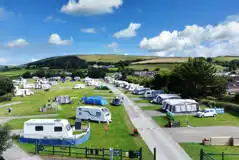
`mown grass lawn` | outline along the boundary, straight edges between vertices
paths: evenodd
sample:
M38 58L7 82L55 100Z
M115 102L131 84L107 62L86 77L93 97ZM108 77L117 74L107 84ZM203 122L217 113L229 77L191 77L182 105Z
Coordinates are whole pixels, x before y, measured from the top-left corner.
M175 116L176 121L180 121L181 122L181 126L184 127L186 126L186 122L187 118L188 120L189 125L194 127L205 126L239 126L239 113L233 112L227 112L229 113L220 114L215 117L201 118L194 117L193 115L177 116ZM164 116L155 116L157 117L153 117L153 118L159 125L163 127L167 122Z
M239 154L239 147L231 146L205 146L199 143L180 143L180 144L183 148L190 156L193 160L200 160L200 149L204 149L202 150L207 153L222 154L220 153L224 152L225 156L224 155L224 160L237 160L239 159L239 155L235 156L230 156L225 154ZM217 156L211 156L216 160L222 160L221 155L219 157L219 155Z
M150 100L146 99L141 99L143 100L134 100L135 103L149 103L150 106Z
M104 125L102 124L91 122L91 135L90 140L83 144L78 146L80 147L103 148L107 148L111 147L116 148L121 148L125 150L134 149L132 150L137 150L141 147L143 147L143 153L144 159L152 159L152 154L144 143L141 137L134 137L130 134L133 132L133 127L123 107L114 107L109 104L105 106L110 109L112 116L112 123L109 125L107 133L105 135ZM69 119L71 124L74 124L75 110L77 106L84 105L79 102L80 97L87 96L98 95L107 97L108 102L110 103L111 97L116 96L108 90L96 90L91 87L87 87L86 89L76 90L71 89L75 84L80 82L65 82L53 87L49 92L40 91L36 92L34 96L26 97L15 97L12 101L21 101L24 103L14 106L12 106L14 115L28 115L45 114L49 114L49 112L43 113L39 111L39 108L45 104L49 98L53 98L60 95L68 95L72 97L74 104L61 105L62 110L58 112L59 116L50 118L60 118ZM22 129L24 122L29 119L17 119L7 122L11 129ZM22 148L29 152L34 152L34 145L28 144L19 144ZM0 110L0 115L7 115L7 108L1 108Z
M150 105L152 106L147 106L141 107L141 110L154 110L159 111L161 107L160 105Z

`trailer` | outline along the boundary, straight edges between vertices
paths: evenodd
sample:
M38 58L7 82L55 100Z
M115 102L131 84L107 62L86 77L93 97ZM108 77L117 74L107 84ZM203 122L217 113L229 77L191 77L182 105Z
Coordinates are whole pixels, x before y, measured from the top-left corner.
M85 88L85 84L77 84L72 88L75 89L84 89Z
M85 106L81 106L76 108L76 119L87 120L91 121L104 122L109 122L113 121L111 119L111 113L108 108L102 107Z

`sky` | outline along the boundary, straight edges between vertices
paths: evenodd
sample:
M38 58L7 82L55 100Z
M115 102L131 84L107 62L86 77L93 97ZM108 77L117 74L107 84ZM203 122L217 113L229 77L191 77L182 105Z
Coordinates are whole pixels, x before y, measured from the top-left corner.
M16 65L34 61L44 58L55 56L78 54L113 54L136 55L147 55L167 57L182 56L190 56L194 57L199 56L210 57L226 55L239 55L239 0L132 0L0 0L0 65Z

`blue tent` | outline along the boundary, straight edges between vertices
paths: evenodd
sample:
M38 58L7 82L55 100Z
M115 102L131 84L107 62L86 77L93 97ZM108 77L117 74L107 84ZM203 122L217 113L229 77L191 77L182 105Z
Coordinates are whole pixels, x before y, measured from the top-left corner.
M82 101L86 104L101 105L103 106L108 104L107 100L100 96L92 96L88 97L84 97L80 100Z

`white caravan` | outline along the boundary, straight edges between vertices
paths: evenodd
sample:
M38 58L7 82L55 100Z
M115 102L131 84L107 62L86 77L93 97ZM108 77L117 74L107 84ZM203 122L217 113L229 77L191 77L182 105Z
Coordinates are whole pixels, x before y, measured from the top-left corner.
M84 89L85 87L85 85L83 84L77 84L72 88L75 89Z
M69 124L68 120L62 119L33 119L26 121L24 124L24 129L23 136L24 138L37 139L49 139L68 138L73 137L73 131L70 124Z
M111 114L108 108L102 107L85 106L81 106L76 108L76 119L86 120L102 122L109 122L113 121L111 119Z
M34 92L29 89L20 89L16 86L14 90L14 95L17 96L29 96L34 95Z
M165 111L167 111L167 110L173 113L177 113L190 112L196 112L200 110L200 106L199 105L195 100L189 99L167 99L169 100L165 100L164 99L163 104L161 109Z
M23 89L35 89L35 84L32 84L26 83L22 85Z
M179 95L175 94L158 94L160 95L156 95L158 96L152 100L151 103L162 104L162 100L163 101L167 99L181 99L181 97Z

